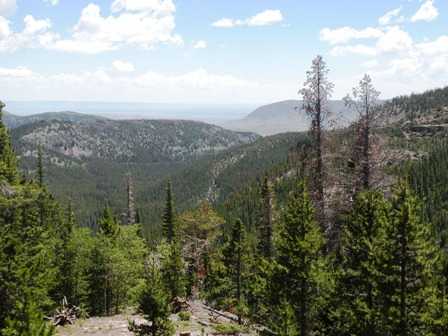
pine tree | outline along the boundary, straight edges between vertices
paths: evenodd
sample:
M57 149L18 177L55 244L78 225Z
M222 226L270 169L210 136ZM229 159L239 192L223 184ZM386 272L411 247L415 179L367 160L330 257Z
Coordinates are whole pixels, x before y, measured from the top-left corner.
M344 243L342 249L344 254L343 267L344 273L341 279L342 287L341 300L348 306L338 305L340 310L347 309L341 313L342 319L347 321L348 328L352 333L362 335L377 335L382 327L379 318L378 285L381 278L377 270L379 253L378 241L383 238L384 229L387 225L389 206L380 192L368 190L356 196L351 215L344 228Z
M14 151L9 141L10 135L3 122L3 115L2 110L5 105L1 100L0 102L0 182L4 180L8 183L13 184L17 182L19 178L18 169L18 160L14 153Z
M352 151L350 161L352 169L349 179L354 180L354 193L371 188L375 182L374 175L378 170L378 153L375 152L377 140L376 133L379 123L384 121L380 120L381 114L379 109L380 105L378 98L380 94L373 86L370 76L365 74L360 82L358 87L353 88L353 98L348 95L344 98L346 106L353 108L358 112L359 117L353 124L355 140L349 145Z
M38 147L37 159L36 166L37 172L36 176L38 185L42 188L44 185L44 181L45 173L43 163L43 157L42 148L40 144Z
M273 232L275 216L274 211L274 196L272 188L267 175L264 179L261 191L261 197L259 203L258 215L259 241L259 250L261 254L264 258L271 259L273 256Z
M23 336L49 336L55 334L55 328L52 324L45 321L43 317L44 315L40 309L36 300L32 295L30 290L26 289L22 298L18 303L13 317L6 319L6 328L2 330L2 335L7 336L14 336L18 335Z
M173 240L177 239L177 234L178 234L174 204L173 198L172 183L170 178L167 184L165 206L163 216L163 236L170 244Z
M232 304L236 309L236 313L238 317L238 324L242 324L242 316L246 306L245 299L243 293L245 285L245 280L247 276L248 256L249 252L244 225L240 219L236 219L232 231L232 235L229 243L224 252L225 259L225 263L227 267L227 273L232 285L227 295L231 297Z
M108 204L107 200L104 201L103 212L103 216L99 221L99 232L106 237L113 239L117 237L120 229L119 224L119 220L117 216L112 214L112 213Z
M420 215L421 203L410 188L405 180L401 178L397 186L393 189L390 219L390 223L386 228L381 248L385 252L379 264L384 266L380 269L384 279L380 287L383 309L383 323L393 335L418 335L422 334L428 321L423 321L427 308L429 294L432 290L430 280L433 275L437 253L435 245L430 239L428 223L422 221Z
M185 263L181 257L181 254L179 241L175 240L170 243L166 243L165 250L163 254L163 261L161 270L163 281L170 293L170 299L177 297L185 297L186 291L186 283L185 276L183 272Z
M311 120L311 125L309 130L309 134L313 140L313 146L316 163L315 166L315 186L316 198L318 209L318 217L322 226L324 223L324 212L325 208L324 189L325 170L324 163L324 130L329 120L330 112L328 108L328 100L331 96L334 85L328 81L327 76L329 71L323 59L319 54L312 62L311 70L307 72L307 78L304 84L304 88L299 91L303 98L303 108Z
M325 239L315 218L315 211L313 207L311 198L307 192L304 181L299 181L298 186L298 191L290 196L284 216L284 221L279 223L277 231L276 248L278 255L277 261L278 265L274 275L278 284L278 296L286 298L293 308L299 328L300 335L309 335L318 325L317 316L320 309L318 302L323 291L320 285L322 274L325 270L322 255L322 248L325 243Z
M169 318L171 311L169 306L170 300L170 293L166 291L158 265L158 261L155 255L151 255L148 261L148 265L145 276L145 283L139 298L139 310L147 320L151 322L151 324L142 324L138 326L132 323L130 329L140 335L169 336L174 334L174 328Z

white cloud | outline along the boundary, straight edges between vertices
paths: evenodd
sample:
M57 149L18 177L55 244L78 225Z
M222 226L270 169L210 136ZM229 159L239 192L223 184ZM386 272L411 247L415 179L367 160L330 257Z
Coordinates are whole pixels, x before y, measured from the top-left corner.
M283 17L280 10L266 10L253 16L245 19L240 21L240 19L236 20L228 18L223 18L211 24L212 26L217 27L221 27L246 26L261 26L270 25L274 23L281 22L283 19Z
M367 39L376 38L380 37L383 33L381 30L374 28L369 27L365 29L361 30L356 30L350 27L344 27L332 30L328 28L324 28L319 31L319 39L332 45L346 43L354 39Z
M136 83L141 86L154 87L171 87L195 89L202 89L213 90L219 88L219 89L238 88L252 86L254 84L242 79L237 78L229 75L212 75L203 69L199 69L179 76L166 76L156 72L150 71L142 75L138 76L135 80Z
M58 5L59 1L60 0L44 0L44 3L49 3L53 6L54 6Z
M112 63L114 68L118 71L123 72L132 72L135 70L133 64L128 62L125 62L117 60Z
M413 42L411 38L408 33L402 30L397 26L392 27L388 27L386 33L379 38L376 46L379 53L394 53L406 51L411 50Z
M357 45L341 46L337 46L332 49L331 51L331 55L334 56L343 56L351 54L355 54L365 56L376 56L377 54L377 50L373 47L366 46L366 45L359 44Z
M111 9L114 13L121 12L116 16L101 17L100 6L91 3L83 9L78 23L74 26L71 38L67 39L59 39L49 48L55 50L91 54L118 49L126 45L148 50L155 49L161 43L175 45L183 45L182 36L171 33L175 26L174 15L175 7L170 0L139 1L135 0L117 0L112 4Z
M17 9L16 0L0 0L0 16L8 16L14 14L14 13L16 10Z
M175 6L171 0L150 0L152 1L144 0L115 0L111 6L111 11L114 13L122 11L122 10L140 12L145 11L152 12L156 16L164 16L171 15L175 10Z
M24 19L25 27L23 33L27 35L35 34L39 32L44 31L49 28L51 28L51 22L49 19L41 20L35 20L31 15L27 15Z
M124 73L115 74L102 68L94 70L73 73L63 72L48 76L34 72L26 67L16 67L14 68L0 68L0 91L11 100L18 99L23 99L23 92L27 92L27 99L52 99L56 96L61 100L98 100L98 98L114 101L126 99L141 101L147 101L152 98L161 101L171 102L173 93L178 94L188 100L199 95L201 100L205 100L216 94L218 98L226 94L229 98L238 93L244 97L247 89L259 84L229 75L210 74L206 70L201 69L178 75L167 75L157 72L149 71L141 75L130 73Z
M434 7L434 0L427 0L411 18L411 22L422 21L431 21L435 20L438 16L438 9Z
M393 17L397 16L400 11L401 11L402 7L401 5L399 8L393 10L388 12L383 16L378 19L379 24L382 25L389 25Z
M416 47L420 52L421 53L426 56L434 56L438 55L443 56L447 56L448 58L448 37L447 35L443 35L438 38L438 39L434 41L424 42L416 45Z
M378 66L379 64L377 60L371 60L369 61L364 62L360 65L363 67L368 68L374 68Z
M2 17L0 17L0 41L3 40L4 40L10 36L11 32L9 25L9 21L6 19Z
M202 40L201 40L197 42L193 45L194 50L195 49L202 49L206 48L206 41Z
M21 79L28 78L35 76L35 73L29 69L23 66L17 66L19 67L11 68L0 68L0 78L1 76L3 80L13 79L17 79L17 78Z
M46 32L51 26L51 22L49 19L39 20L34 19L31 15L27 15L24 19L25 29L19 33L14 33L9 26L9 21L0 17L0 53L13 52L26 47L33 48L42 47L46 42L54 40L54 35Z

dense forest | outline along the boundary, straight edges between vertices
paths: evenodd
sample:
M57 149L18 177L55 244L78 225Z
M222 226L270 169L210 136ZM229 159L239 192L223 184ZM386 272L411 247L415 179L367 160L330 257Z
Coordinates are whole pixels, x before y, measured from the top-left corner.
M319 55L313 62L302 91L304 108L312 123L308 134L290 134L259 139L256 146L247 145L215 155L221 160L199 162L200 169L174 173L154 190L162 194L160 224L145 222L140 209L151 207L155 193L136 200L132 174L125 175L126 191L122 196L127 209L115 211L106 198L94 227L78 220L75 209L83 206L70 200L61 206L47 185L43 148L36 147L35 178L22 174L0 111L0 329L2 335L52 335L57 329L43 318L53 314L63 298L80 308L79 316L98 316L118 313L121 308L135 306L148 322L140 325L130 322L130 329L140 335L173 335L174 327L170 319L170 302L177 297L202 300L214 308L235 313L239 327L232 332L248 331L269 335L442 335L448 334L448 257L446 252L448 233L446 221L448 196L446 132L443 123L448 102L444 89L394 99L382 105L369 76L365 75L344 102L359 113L359 118L345 129L327 130L330 111L326 108L333 86L327 79L328 69ZM203 177L204 172L224 171L235 157L245 157L238 164L215 179L212 186ZM225 195L218 203L217 192Z

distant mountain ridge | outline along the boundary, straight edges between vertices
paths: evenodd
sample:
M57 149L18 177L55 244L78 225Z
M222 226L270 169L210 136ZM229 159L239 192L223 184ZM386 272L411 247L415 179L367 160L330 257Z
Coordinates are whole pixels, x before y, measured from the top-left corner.
M263 136L289 132L299 132L308 130L309 126L309 120L305 112L302 107L302 100L286 100L259 107L247 116L239 120L217 122L216 124L224 128L236 131L254 132ZM347 109L343 100L333 100L329 102L329 109L336 115Z
M40 113L27 116L20 116L4 111L3 112L3 121L8 129L19 127L23 125L41 121L58 120L72 121L91 120L103 120L108 118L103 117L80 113L71 111L51 112Z
M109 160L125 162L167 162L175 160L186 161L193 161L200 157L213 154L221 150L253 141L260 137L253 133L238 133L220 128L220 127L200 122L180 120L112 120L104 119L75 121L59 120L44 121L12 129L11 134L20 156L34 156L37 147L40 143L48 155L58 157L61 162L75 160Z

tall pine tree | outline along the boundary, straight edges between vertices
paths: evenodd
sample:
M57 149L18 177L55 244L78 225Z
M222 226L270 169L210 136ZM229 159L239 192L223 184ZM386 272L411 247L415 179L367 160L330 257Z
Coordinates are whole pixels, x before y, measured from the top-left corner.
M324 261L322 255L322 248L325 243L325 239L315 218L315 212L310 195L307 193L305 183L301 180L298 184L298 191L290 195L283 221L278 226L276 244L278 268L274 274L278 284L277 292L279 298L287 299L293 308L300 335L310 335L312 331L318 328L318 315L321 308L319 302L323 291L321 285L324 269Z

